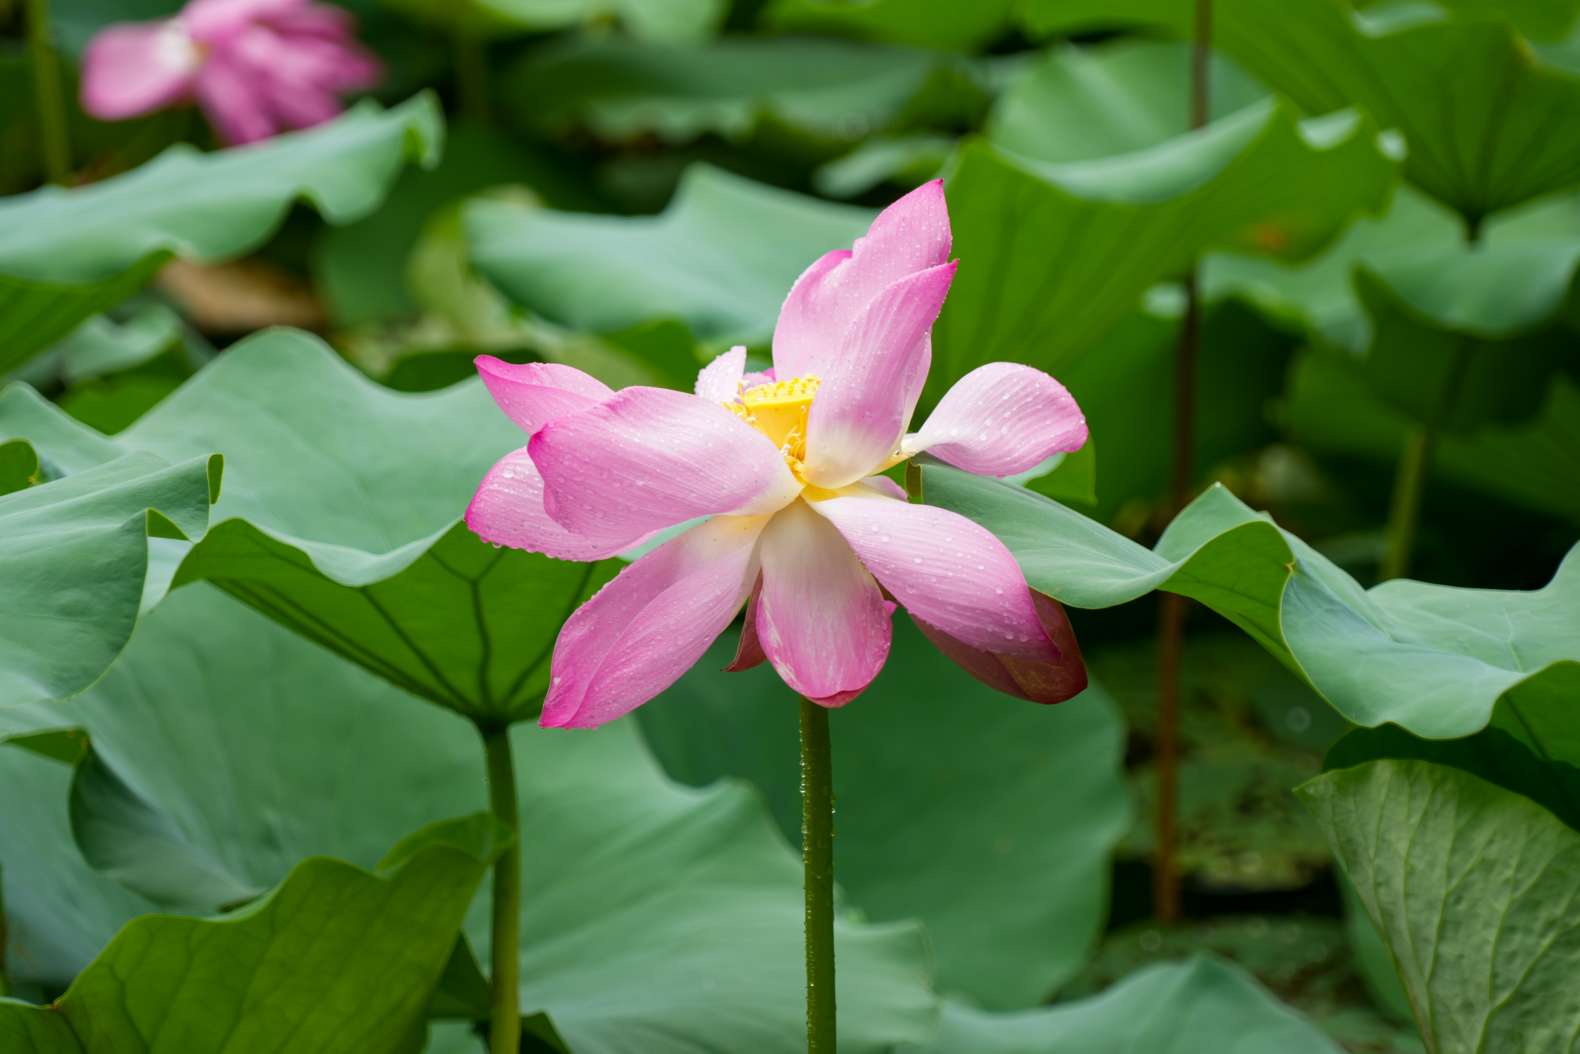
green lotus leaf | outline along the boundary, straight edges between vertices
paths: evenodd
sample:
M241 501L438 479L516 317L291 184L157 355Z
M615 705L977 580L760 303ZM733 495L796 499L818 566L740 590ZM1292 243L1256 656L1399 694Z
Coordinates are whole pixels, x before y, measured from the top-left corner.
M1479 218L1580 181L1580 152L1569 138L1550 134L1553 128L1580 118L1580 74L1547 61L1483 0L1454 4L1458 11L1411 4L1358 12L1342 0L1292 0L1274 6L1258 0L1220 0L1213 5L1212 45L1313 115L1358 105L1385 127L1399 130L1410 144L1404 171L1413 183L1470 219ZM1030 0L1024 11L1028 24L1038 32L1141 25L1189 35L1193 9L1170 0ZM1444 75L1452 69L1454 82L1474 90L1444 91Z
M934 362L927 393L935 400L953 380L986 360L1025 361L1058 374L1136 307L1147 287L1181 272L1205 249L1238 249L1300 259L1318 250L1358 212L1380 210L1392 189L1394 169L1369 122L1345 114L1302 125L1286 105L1267 102L1252 105L1197 132L1127 155L1055 163L1024 158L979 141L963 146L946 181L960 269L934 333ZM1024 266L1026 260L1047 260L1045 266Z
M969 51L988 43L1008 28L1015 7L1014 0L977 0L971 3L960 3L955 0L773 0L762 13L762 21L773 29L790 32L813 32L892 42L927 48Z
M1347 719L1367 727L1390 721L1430 739L1465 736L1487 726L1500 699L1515 698L1541 708L1580 689L1580 639L1573 631L1580 617L1580 545L1572 549L1547 586L1530 592L1466 589L1399 580L1366 589L1315 550L1215 485L1191 504L1167 529L1151 551L1081 515L1024 489L934 465L923 472L928 501L961 513L986 526L1014 552L1033 587L1075 607L1109 607L1160 588L1196 599L1240 627L1300 675Z
M1112 851L1129 823L1127 801L1121 783L1122 725L1114 705L1098 687L1059 707L1039 707L998 695L966 675L933 647L907 618L898 618L886 668L859 701L832 716L838 810L836 873L851 902L873 920L920 918L932 937L939 986L998 1009L1034 1006L1079 969L1098 934L1108 893ZM642 729L670 774L698 786L724 776L744 776L762 789L787 840L798 837L800 816L795 697L766 665L746 673L724 673L735 644L728 637L658 702L641 710Z
M869 210L820 202L704 166L689 168L668 209L658 217L634 218L566 213L493 201L474 202L465 213L473 264L513 300L555 322L591 332L613 331L656 318L676 317L686 322L699 337L720 343L765 341L785 296L802 269L828 249L848 244L865 230L873 215Z
M1297 258L1318 250L1355 212L1382 207L1392 186L1394 167L1368 123L1342 115L1302 126L1288 108L1267 104L1245 109L1199 134L1118 158L1051 164L1015 158L982 141L964 145L946 178L960 270L935 332L931 398L972 367L991 360L1028 361L1057 372L1133 309L1146 289L1210 246L1261 249ZM689 171L668 210L656 218L588 216L493 203L471 205L466 217L473 261L506 294L525 307L580 330L607 331L657 317L679 317L710 342L765 342L784 296L800 271L823 252L850 242L870 219L871 212L815 202L701 167ZM1009 267L1017 258L1069 261L1068 267Z
M191 910L190 889L225 898L235 889L268 889L301 858L333 849L352 865L368 866L394 831L481 805L485 797L480 740L467 724L312 646L208 586L196 585L175 592L145 620L132 647L102 683L67 707L11 708L0 724L38 739L48 728L78 727L92 737L94 771L79 761L71 791L72 825L84 855L156 897L178 890ZM522 1001L527 1012L545 1011L576 1054L712 1050L795 1051L802 1039L801 869L754 794L739 784L687 789L665 779L630 721L597 731L571 736L522 726L514 737L522 786ZM868 925L841 920L841 1039L851 1050L876 1052L930 1035L936 1015L920 930L913 924ZM0 856L8 888L26 889L51 873L51 862ZM486 957L490 910L485 894L467 917L472 946ZM28 914L38 898L8 905L34 932L49 923ZM11 852L9 825L0 834L0 853Z
M930 121L971 121L987 104L987 96L963 61L923 50L868 46L833 40L732 37L704 45L655 46L616 37L572 38L530 53L506 75L511 96L532 102L522 108L521 119L537 129L560 135L584 128L600 139L622 141L648 137L679 144L713 133L734 141L747 139L768 123L820 140L848 144L877 131L891 131Z
M0 227L8 232L0 257L0 370L12 368L92 316L137 291L173 256L205 260L223 259L249 251L268 239L297 200L308 201L330 223L350 222L374 210L406 161L432 165L441 148L443 128L437 101L426 93L388 111L366 102L323 127L279 137L262 145L207 154L179 145L131 172L77 189L47 188L0 200Z
M206 578L322 645L429 700L483 720L533 717L547 686L549 653L563 619L617 570L618 561L579 565L513 550L497 550L479 541L459 522L478 480L498 457L523 443L522 433L501 414L476 379L435 394L394 393L362 378L316 338L283 329L260 334L231 348L134 425L110 439L71 421L23 385L0 392L0 436L24 436L62 472L79 472L131 453L178 459L196 451L222 451L231 473L206 537L174 555L174 586Z
M1058 163L1110 157L1148 149L1190 131L1189 93L1180 88L1189 82L1190 46L1171 40L1120 38L1092 46L1058 45L1036 59L1008 83L994 105L985 133L996 146L1025 158ZM1215 54L1210 58L1210 121L1221 120L1262 99L1267 92L1227 59Z
M1412 757L1394 758L1384 749L1381 758L1326 773L1297 790L1313 812L1392 954L1428 1050L1436 1054L1494 1050L1523 1054L1565 1049L1580 1028L1580 992L1572 982L1580 963L1580 925L1573 910L1576 871L1580 868L1580 832L1533 800L1462 768ZM1525 748L1522 759L1508 753L1513 740L1483 742L1471 764L1486 764L1503 754L1501 765L1524 781L1551 764Z
M219 486L220 458L203 456L172 463L147 451L110 458L87 471L0 494L0 705L68 697L91 685L124 649L142 608L161 593L170 575L162 560L162 550L202 538L209 524L210 505ZM55 468L50 452L27 444L7 443L12 459L39 449L23 482Z
M348 1054L404 1054L424 1034L427 1003L453 946L468 903L499 848L493 818L480 815L426 827L394 847L375 873L327 857L304 860L265 898L231 915L207 919L149 915L130 921L57 1000L45 1007L0 998L0 1046L17 1054L91 1054L102 1051L184 1054L278 1050L282 1034L297 1048Z
M1561 375L1548 385L1537 412L1527 420L1503 424L1493 422L1470 431L1445 430L1436 435L1431 470L1435 478L1563 519L1570 524L1580 523L1580 492L1572 483L1580 474L1580 383ZM1292 435L1310 448L1393 466L1404 448L1414 423L1372 391L1361 371L1337 356L1317 353L1304 356L1296 365L1281 416Z
M896 183L907 190L939 175L953 152L955 141L953 137L929 133L912 133L889 136L876 136L865 140L851 151L820 166L813 173L813 184L820 194L836 198L854 198L887 183Z
M1154 1054L1214 1054L1273 1051L1283 1054L1338 1054L1339 1048L1311 1024L1276 1000L1242 970L1223 961L1203 956L1182 963L1150 965L1096 997L1012 1014L992 1014L961 1003L946 1003L939 1037L929 1045L903 1049L904 1054L1060 1054L1074 1049L1086 1054L1128 1054L1134 1050Z
M1237 297L1320 344L1399 414L1441 430L1462 431L1527 420L1540 409L1552 374L1569 365L1570 319L1574 317L1580 253L1580 200L1568 195L1491 221L1476 246L1467 246L1462 223L1418 192L1400 192L1386 217L1360 220L1332 249L1307 265L1288 267L1272 261L1217 255L1205 264L1203 283L1209 297Z
M704 40L713 35L727 13L727 0L463 0L459 3L436 0L383 0L386 6L422 20L486 36L509 36L571 28L617 20L634 36L654 42L687 42Z

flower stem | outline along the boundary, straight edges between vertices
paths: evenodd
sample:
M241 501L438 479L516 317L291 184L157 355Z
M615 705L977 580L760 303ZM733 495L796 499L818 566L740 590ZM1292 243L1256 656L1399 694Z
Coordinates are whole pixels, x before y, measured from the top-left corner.
M803 811L803 864L804 868L807 1044L808 1054L833 1054L836 1050L836 1010L833 888L833 800L828 709L803 698L800 704L801 783Z
M1434 418L1412 430L1407 438L1397 469L1386 530L1387 546L1379 568L1379 580L1384 581L1402 577L1409 572L1424 491L1431 465L1437 430L1452 409L1462 389L1469 358L1469 341L1461 341L1454 354ZM1471 219L1467 226L1466 244L1473 248L1479 244L1482 227L1480 219Z
M924 499L923 480L921 466L913 459L905 462L905 487L910 503L922 503Z
M507 725L482 729L485 750L490 806L494 816L509 833L510 843L494 865L491 948L492 966L492 1007L490 1033L490 1054L517 1054L520 1045L521 1023L519 1003L519 935L521 876L521 854L514 764Z
M57 57L50 37L49 0L27 0L27 16L30 63L33 69L37 114L48 181L59 184L66 182L70 171L70 161L66 106Z
M1158 707L1155 744L1156 801L1153 882L1154 913L1160 923L1170 926L1181 917L1181 892L1177 860L1179 714L1184 627L1187 609L1184 597L1167 593L1161 600L1158 648ZM1186 302L1175 362L1175 400L1172 477L1169 501L1170 515L1177 515L1189 499L1194 463L1194 433L1196 373L1200 346L1200 293L1197 270L1193 263L1184 280ZM1209 110L1209 68L1212 14L1211 0L1196 0L1190 72L1190 100L1191 128L1198 129L1207 125Z

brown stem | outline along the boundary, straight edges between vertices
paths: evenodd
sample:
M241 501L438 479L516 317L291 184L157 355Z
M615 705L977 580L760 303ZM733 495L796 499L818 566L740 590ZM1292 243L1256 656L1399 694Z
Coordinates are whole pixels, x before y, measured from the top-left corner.
M1161 601L1158 650L1158 707L1155 748L1156 801L1153 891L1155 916L1164 926L1176 923L1181 915L1181 888L1177 859L1177 841L1180 689L1186 601L1176 594L1165 594ZM1173 464L1169 501L1171 514L1176 516L1190 498L1193 466L1196 369L1200 348L1200 288L1194 263L1184 279L1186 301L1175 365ZM1209 105L1209 65L1212 14L1211 0L1196 0L1190 79L1191 128L1198 129L1207 124Z

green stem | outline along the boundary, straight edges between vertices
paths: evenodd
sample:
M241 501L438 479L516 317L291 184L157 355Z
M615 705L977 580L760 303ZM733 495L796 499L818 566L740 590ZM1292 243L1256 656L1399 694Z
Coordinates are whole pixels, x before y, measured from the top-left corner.
M463 114L481 123L491 121L491 105L489 89L486 47L481 37L463 26L454 31L452 37L454 69L459 106Z
M1463 388L1470 352L1469 340L1462 340L1454 352L1435 413L1427 422L1416 427L1407 438L1397 469L1386 530L1387 546L1379 568L1379 580L1385 581L1405 576L1409 571L1424 493L1439 424L1448 417ZM1472 249L1479 244L1482 232L1482 221L1473 217L1467 220L1466 242Z
M483 731L490 805L495 818L509 831L510 843L495 864L492 914L492 1007L490 1031L490 1054L519 1054L521 1023L519 1001L519 934L521 879L521 855L515 774L508 724Z
M66 107L57 57L50 39L50 29L48 0L27 0L27 15L30 62L34 72L35 92L46 172L50 181L59 184L66 182L70 171L70 159Z
M924 498L923 480L921 466L913 459L906 462L905 467L905 487L909 500L913 503L922 503Z
M1434 439L1433 430L1425 426L1418 426L1408 437L1398 467L1391 502L1387 531L1387 548L1380 566L1379 576L1382 581L1397 578L1408 573L1426 477L1428 473Z
M836 1050L836 1017L833 885L833 800L828 709L803 698L800 703L801 781L803 812L803 863L804 867L807 1041L808 1054L833 1054Z

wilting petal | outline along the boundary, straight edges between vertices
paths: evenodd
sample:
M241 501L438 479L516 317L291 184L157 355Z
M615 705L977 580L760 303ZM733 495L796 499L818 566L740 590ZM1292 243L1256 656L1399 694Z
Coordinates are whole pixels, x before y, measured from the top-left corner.
M113 25L97 35L89 45L83 58L81 100L84 111L101 120L119 120L156 110L190 97L201 58L198 50L177 21Z
M840 356L822 382L810 410L806 441L806 476L816 485L830 489L841 488L879 469L897 451L931 365L930 330L947 295L956 267L952 262L905 276L880 293L845 336Z
M484 541L567 560L592 561L613 555L639 542L620 535L611 539L585 536L573 533L548 516L544 508L542 478L529 456L527 447L509 453L492 467L481 482L465 516L466 525Z
M798 500L773 517L763 535L761 549L763 587L757 603L756 630L761 647L786 684L800 695L828 706L838 706L856 697L881 670L891 644L891 608L872 577L832 525Z
M629 566L569 618L557 639L551 666L551 683L539 722L546 727L594 727L621 716L665 690L705 653L739 610L757 577L756 543L766 521L764 517L721 517L700 525L657 548Z
M1084 416L1065 387L1046 373L1024 365L1000 362L983 365L967 374L948 390L919 432L906 438L901 449L908 455L926 451L940 459L972 473L1001 477L1028 471L1056 453L1078 450L1086 441L1088 432Z
M737 401L740 394L746 359L747 350L744 345L738 345L719 355L699 372L694 389L696 395L713 402L724 403Z
M196 95L218 136L229 145L241 145L270 137L280 129L267 104L263 86L240 65L217 58L212 58L200 68L196 81Z
M746 610L736 652L730 663L724 668L725 672L740 672L753 668L768 660L763 650L756 629L757 614L762 586L761 574L747 602Z
M552 363L511 364L488 354L475 357L474 363L485 385L502 411L530 435L554 418L591 408L614 394L612 389L582 371L569 366Z
M973 648L1029 660L1057 661L1058 655L1039 618L1021 570L1006 547L986 529L957 514L934 506L909 504L877 494L865 488L851 488L839 496L810 503L812 509L830 520L877 579L912 615Z
M696 517L717 514L754 514L774 512L792 500L801 490L773 442L722 406L689 394L664 389L636 387L624 389L594 407L550 421L536 432L529 444L530 453L545 482L545 507L550 515L573 532L595 538L636 537Z
M951 243L949 219L941 180L933 180L899 199L878 215L865 236L858 238L851 250L828 253L813 264L794 285L782 309L773 338L773 356L777 375L786 378L813 373L825 379L839 356L840 341L880 292L906 275L940 265L948 259Z
M1074 632L1062 607L1057 601L1033 591L1031 595L1043 627L1052 642L1057 658L1030 659L972 647L913 616L913 621L941 652L981 682L1003 693L1042 704L1059 703L1077 695L1087 687L1087 673Z

